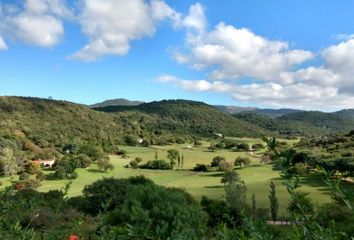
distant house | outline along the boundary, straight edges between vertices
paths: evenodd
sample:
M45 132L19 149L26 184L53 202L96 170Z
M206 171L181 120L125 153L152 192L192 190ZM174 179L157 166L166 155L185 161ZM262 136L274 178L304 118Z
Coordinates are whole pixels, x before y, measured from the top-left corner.
M40 160L34 160L31 162L41 165L45 166L43 167L45 168L52 168L55 162L55 159L51 160L44 160L38 159Z

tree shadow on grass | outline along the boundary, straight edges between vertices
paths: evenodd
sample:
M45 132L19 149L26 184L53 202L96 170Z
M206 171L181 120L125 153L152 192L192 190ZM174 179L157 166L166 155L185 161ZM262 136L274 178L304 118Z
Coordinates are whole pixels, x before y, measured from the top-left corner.
M219 172L211 174L205 174L199 176L203 177L223 177L224 176L224 172Z
M54 173L50 173L45 176L45 180L50 180L48 181L53 180L62 180L58 178L57 178Z
M216 185L212 186L206 186L203 188L209 188L214 189L223 188L223 186L219 185Z
M103 172L97 169L87 169L88 172L95 173L103 173Z

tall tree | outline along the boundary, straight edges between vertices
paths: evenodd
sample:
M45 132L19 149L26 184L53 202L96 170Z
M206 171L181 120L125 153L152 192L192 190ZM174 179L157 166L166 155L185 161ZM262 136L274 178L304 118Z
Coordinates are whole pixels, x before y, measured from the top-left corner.
M3 148L0 152L0 176L11 176L16 174L18 170L18 166L16 161L15 152L11 148L5 147L7 148Z
M244 182L240 178L237 173L235 174L231 174L236 171L228 171L224 174L228 173L228 175L233 176L227 181L225 181L225 185L224 188L226 195L226 201L230 207L231 207L238 210L243 210L246 205L246 198L247 188Z
M166 152L168 153L167 157L170 161L171 166L174 167L175 164L179 157L179 153L178 151L174 149L171 149Z
M276 191L274 181L270 182L270 193L269 197L270 203L270 207L272 219L274 221L278 220L277 219L279 206L278 199L276 195Z

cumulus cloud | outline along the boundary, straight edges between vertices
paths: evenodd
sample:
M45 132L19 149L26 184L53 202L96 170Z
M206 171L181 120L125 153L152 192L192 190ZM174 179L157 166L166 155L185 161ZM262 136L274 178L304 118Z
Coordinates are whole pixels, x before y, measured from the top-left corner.
M210 77L214 79L221 79L249 77L264 79L279 79L279 74L286 71L294 66L312 58L313 54L311 52L302 50L290 50L288 42L269 40L261 36L256 35L248 29L243 28L239 29L224 23L219 23L213 30L204 34L200 34L188 37L187 42L188 46L187 53L184 54L180 52L175 53L175 59L180 63L184 63L196 68L204 68L216 66L216 70L211 73Z
M169 6L164 1L156 0L149 1L141 0L83 0L82 5L83 6L79 21L83 32L89 39L89 43L80 50L72 55L70 58L85 61L94 61L105 55L116 55L121 56L125 55L129 52L131 41L143 38L153 36L156 30L157 23L165 19L170 19L175 27L180 27L182 20L181 14L177 12Z
M174 76L164 75L158 78L158 82L174 85L190 91L211 91L229 95L235 99L245 103L273 107L289 107L307 109L331 109L354 108L354 86L353 82L354 70L354 40L352 35L341 36L342 42L336 45L330 46L319 53L315 53L300 49L293 49L288 42L268 39L254 33L250 29L240 28L221 22L208 32L206 22L202 31L192 32L187 30L185 43L186 47L181 50L173 52L173 56L178 63L187 65L198 71L202 71L206 75L206 79L188 80ZM305 62L316 57L321 58L323 64L319 66L312 66L308 64L304 67ZM199 15L204 16L204 12Z
M22 5L5 5L2 11L0 27L0 32L2 32L3 36L27 43L28 44L44 47L50 47L58 44L64 34L63 19L69 19L74 17L71 11L66 5L65 0L25 0Z

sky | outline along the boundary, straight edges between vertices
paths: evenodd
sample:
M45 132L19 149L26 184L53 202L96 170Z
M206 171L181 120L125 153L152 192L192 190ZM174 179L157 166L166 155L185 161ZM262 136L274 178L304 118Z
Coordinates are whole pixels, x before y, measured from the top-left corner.
M289 108L330 111L354 107L354 1L348 0L203 0L198 1L186 0L6 0L0 0L0 95L48 97L87 104L91 104L108 99L125 98L132 100L150 101L166 99L189 99L213 104L243 106L255 106L263 108Z

